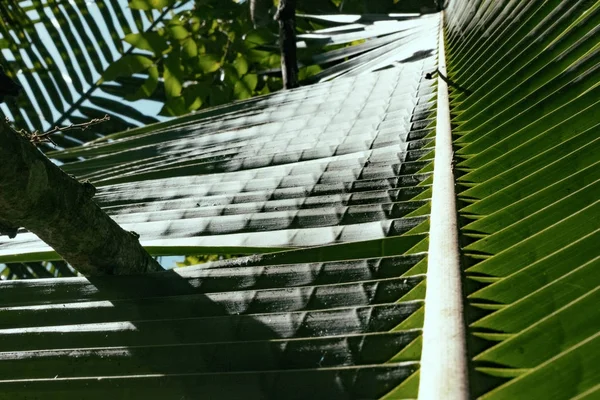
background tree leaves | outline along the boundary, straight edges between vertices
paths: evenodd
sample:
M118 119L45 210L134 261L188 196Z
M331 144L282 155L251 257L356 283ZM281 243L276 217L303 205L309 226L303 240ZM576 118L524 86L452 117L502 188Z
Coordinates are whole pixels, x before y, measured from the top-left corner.
M112 122L95 126L91 130L56 136L59 149L73 147L121 129L128 129L214 105L280 90L282 85L279 77L280 59L277 37L277 27L271 16L276 8L276 2L265 1L263 5L268 17L256 29L251 21L249 3L230 0L112 0L100 2L89 2L85 0L34 2L23 0L2 1L0 28L0 63L5 67L7 75L17 80L25 89L25 93L1 106L1 112L19 127L31 130L45 130L55 126L81 122L91 115L111 114ZM308 83L318 74L318 79L324 79L323 70L361 54L364 50L328 56L329 52L362 43L356 40L343 42L329 40L347 29L332 19L313 17L322 13L387 12L420 12L423 1L408 0L397 4L392 0L364 1L319 1L305 0L298 3L298 34L313 33L328 28L336 28L330 32L300 39L299 57L302 77ZM145 111L129 116L120 114L127 108ZM354 22L364 20L363 30L371 23L366 15L357 17ZM112 99L102 104L112 108L99 108L97 98ZM391 33L373 30L373 39ZM51 146L44 144L42 150L53 150ZM126 107L119 107L118 102L125 103Z
M143 32L141 33L135 33L129 34L124 37L124 41L139 49L151 51L158 57L169 48L168 42L164 39L162 35L157 32Z
M102 80L105 81L111 81L121 77L129 76L144 71L154 64L154 61L145 56L139 55L126 55L108 67L104 73Z
M144 10L161 9L165 7L172 6L175 0L132 0L128 3L132 9L140 10Z

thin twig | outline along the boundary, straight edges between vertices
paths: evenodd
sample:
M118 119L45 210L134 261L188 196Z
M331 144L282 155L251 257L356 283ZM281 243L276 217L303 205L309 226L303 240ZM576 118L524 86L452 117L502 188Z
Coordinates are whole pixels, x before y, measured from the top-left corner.
M425 74L425 79L429 79L427 80L433 79L433 75L437 73L440 77L441 79L445 81L447 85L457 89L469 95L473 92L469 89L461 86L451 80L446 76L439 71L439 69L436 69L435 71L428 73Z
M41 134L37 130L33 132L29 132L24 129L16 130L14 131L26 137L31 142L35 144L45 142L49 142L56 146L56 143L51 139L50 135L60 132L79 129L80 130L85 130L93 126L104 122L110 120L110 116L107 114L102 118L95 118L89 121L83 123L77 124L72 124L68 126L62 127L55 126L54 128ZM8 117L5 121L9 122Z

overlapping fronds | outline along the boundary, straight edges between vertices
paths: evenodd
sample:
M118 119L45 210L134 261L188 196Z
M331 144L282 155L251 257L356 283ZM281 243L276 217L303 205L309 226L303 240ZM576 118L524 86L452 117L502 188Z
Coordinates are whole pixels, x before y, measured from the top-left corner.
M400 63L395 68L255 99L219 109L186 118L188 122L175 120L148 129L132 130L94 144L50 154L57 159L82 157L86 160L63 165L64 170L82 179L90 179L99 189L96 200L121 225L140 234L143 245L156 254L190 254L195 251L236 253L274 250L286 248L382 238L405 233L426 221L425 213L415 210L426 209L426 196L412 200L426 191L429 171L420 171L429 164L426 146L430 141L433 85L422 76L434 68L434 57ZM45 258L49 249L31 234L23 233L12 240L1 240L0 259L6 261L29 259ZM432 30L419 41L427 54L436 51Z
M436 40L439 23L420 37L424 56L403 61L394 50L386 69L237 103L179 119L110 136L90 145L51 154L57 159L86 158L63 166L69 173L92 180L98 187L97 200L120 224L139 233L148 250L157 254L211 252L250 253L286 250L143 276L59 279L3 282L0 325L1 395L24 399L43 392L46 399L110 397L187 398L209 397L232 398L377 398L393 392L416 396L415 373L419 367L427 241L435 86L424 75L435 69ZM0 242L3 260L46 258L50 250L31 235L21 231L15 240Z
M598 313L600 277L600 179L599 49L600 3L596 1L520 1L468 2L455 2L449 11L450 21L447 27L450 78L473 92L469 94L454 89L453 108L459 170L460 197L465 202L460 212L466 222L461 231L470 239L464 250L469 262L465 273L473 285L469 299L472 307L479 310L470 321L474 345L474 366L481 373L473 378L483 399L594 398L598 396L600 319Z
M113 134L88 145L50 154L57 160L72 161L64 169L99 186L98 202L122 225L141 234L141 241L155 254L210 252L262 254L139 277L2 282L0 358L4 367L0 390L16 399L44 392L44 398L142 397L305 398L417 398L423 321L435 89L423 76L435 70L437 27L432 17L421 18L421 25L402 34L415 35L407 42L400 36L372 50L382 53L340 70L344 78L212 109L164 123ZM598 110L600 1L458 1L449 2L445 30L452 117L467 286L472 397L485 399L594 398L598 395L600 248L598 141L600 124ZM21 231L14 242L0 241L1 261L28 261L54 256L33 236ZM426 44L414 49L414 37Z
M157 1L136 1L116 0L93 2L82 0L71 1L9 0L0 7L0 60L9 75L22 83L25 93L1 106L4 114L20 128L42 131L56 126L80 123L109 114L111 120L91 129L53 135L53 141L62 148L74 147L107 134L158 121L158 114L165 116L178 115L204 107L225 103L235 99L246 99L258 93L268 93L281 87L280 81L270 78L278 74L279 54L276 35L267 29L253 30L247 14L247 5L229 0L195 3L189 0ZM360 55L359 61L338 67L348 71L370 60L375 63L383 52L389 52L391 42L410 39L416 29L425 27L416 15L399 14L394 16L346 16L340 20L332 16L321 16L318 26L333 26L328 29L310 29L316 16L307 16L303 31L312 32L301 37L301 57L306 68L301 71L301 76L313 82L333 74L324 72L317 77L310 76L345 59ZM329 52L327 46L343 46L368 40L350 51L342 48ZM415 10L414 4L399 9ZM44 150L50 150L49 145L43 143Z
M212 396L227 398L338 398L359 395L365 398L377 398L389 391L418 369L422 309L423 253L410 254L410 248L422 240L422 234L367 243L341 245L289 252L204 268L193 267L141 277L102 279L65 278L58 280L15 281L3 284L0 356L3 375L0 393L11 398L27 398L43 392L45 398L125 398L130 394L153 398Z

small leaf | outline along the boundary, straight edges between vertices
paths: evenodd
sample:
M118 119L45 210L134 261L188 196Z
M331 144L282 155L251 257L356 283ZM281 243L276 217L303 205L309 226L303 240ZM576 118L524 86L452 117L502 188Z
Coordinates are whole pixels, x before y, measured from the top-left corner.
M243 82L244 81L239 81L235 84L234 89L234 95L236 99L240 100L247 99L251 97L252 97L252 93Z
M198 32L201 29L202 25L201 20L197 17L193 17L188 20L188 23L191 31L194 33Z
M303 67L299 69L298 78L299 80L303 80L315 75L322 71L322 68L318 65L312 65L304 67Z
M198 65L200 69L203 73L210 73L218 70L221 66L220 60L213 54L203 54L198 57Z
M181 67L179 52L172 52L169 56L164 63L164 72L163 76L165 84L165 92L167 99L171 99L177 97L181 95L183 80L182 65Z
M252 97L253 93L258 81L257 75L253 74L250 74L245 76L240 80L237 81L234 86L234 96L238 99L246 99Z
M130 9L143 10L161 9L171 5L176 1L174 0L130 0L129 5Z
M181 25L175 24L169 24L167 27L167 31L170 37L175 40L183 40L191 36L189 32L186 28Z
M154 92L157 88L159 75L158 68L153 65L148 70L148 77L142 85L138 89L136 92L126 95L125 98L126 100L133 101L141 99L146 99L150 97Z
M186 38L182 44L182 48L181 49L182 53L182 57L185 59L190 59L196 57L198 54L198 47L196 42L191 38Z
M271 93L271 91L268 85L266 84L265 84L262 89L257 93L260 95L265 95Z
M228 85L232 88L239 80L239 76L237 71L231 64L227 64L222 67L221 72L221 81Z
M145 56L139 55L126 55L110 65L104 73L100 83L103 81L111 81L116 79L116 78L129 76L144 71L154 64L153 60Z
M267 65L268 65L273 68L279 68L281 65L281 56L278 54L273 54L268 57Z
M271 53L264 51L252 49L246 52L246 56L251 62L258 63L263 67L267 67L268 56L269 57Z
M248 74L242 78L242 81L247 85L249 89L253 91L256 87L258 82L258 76L255 74Z
M255 29L247 33L244 37L244 42L247 48L253 48L263 44L270 43L274 42L274 37L272 33L266 28L258 28L260 29Z
M234 68L237 70L239 76L243 76L248 72L248 68L249 68L247 60L240 54L238 54L234 62L233 63Z
M181 115L187 113L185 105L185 100L181 95L180 97L176 97L168 99L158 115L167 116L174 116Z
M209 87L205 84L195 84L187 87L183 90L183 96L185 100L185 104L188 111L194 111L201 107L210 93Z
M124 40L128 43L135 47L143 50L147 50L153 52L156 56L160 56L163 52L169 48L167 41L157 32L144 32L142 33L129 34L125 36Z

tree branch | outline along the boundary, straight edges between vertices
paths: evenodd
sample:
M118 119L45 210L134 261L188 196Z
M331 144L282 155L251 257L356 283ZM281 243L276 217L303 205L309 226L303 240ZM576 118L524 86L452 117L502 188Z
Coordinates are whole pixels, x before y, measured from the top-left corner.
M115 222L92 200L95 190L89 182L81 183L65 173L38 150L29 139L15 131L4 121L0 121L0 232L16 234L16 227L22 226L34 233L49 245L78 271L86 275L129 274L162 270L160 266L140 245L137 234L125 231Z
M250 13L251 21L253 22L254 28L256 28L268 25L270 18L269 12L273 4L272 0L249 0Z
M55 133L68 131L71 130L84 130L89 129L90 126L96 125L106 121L110 120L110 116L106 114L103 118L95 118L90 120L90 121L78 124L72 124L68 126L63 127L55 126L55 128L40 134L37 130L32 133L24 129L16 130L16 132L22 135L28 139L31 143L38 144L44 142L49 142L56 145L50 136ZM10 121L6 117L6 122L10 125Z
M279 38L281 54L281 61L282 75L284 88L289 89L298 87L298 68L296 50L296 36L295 32L296 24L295 18L296 0L280 0L278 9L275 18L279 24Z

